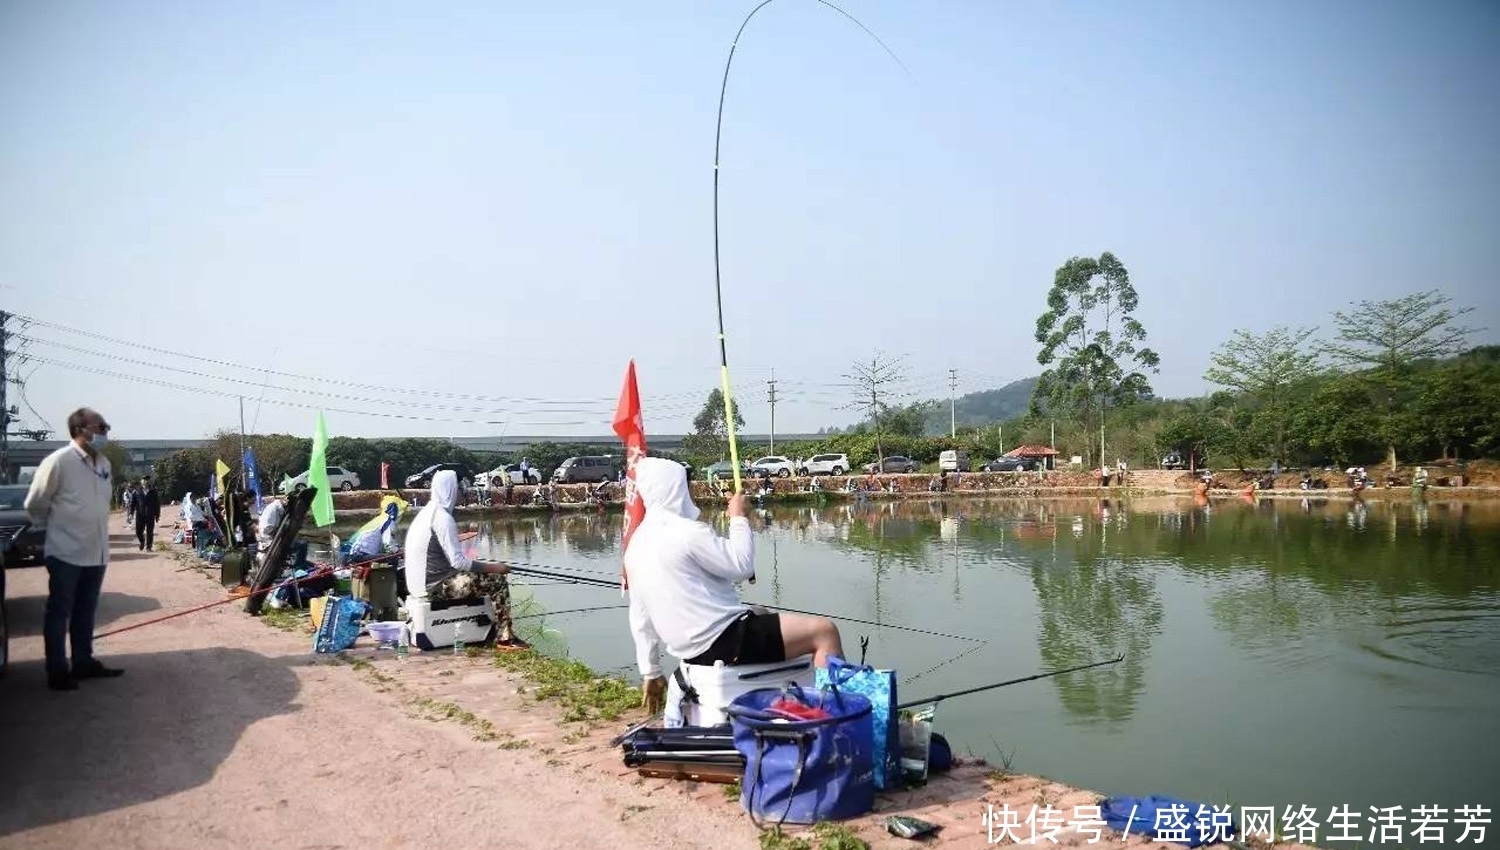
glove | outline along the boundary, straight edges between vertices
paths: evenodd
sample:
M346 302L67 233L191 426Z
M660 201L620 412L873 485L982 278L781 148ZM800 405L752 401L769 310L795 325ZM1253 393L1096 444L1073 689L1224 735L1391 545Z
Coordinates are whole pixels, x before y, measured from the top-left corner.
M664 710L667 685L667 680L663 677L654 677L644 681L642 687L642 705L650 715L654 715Z

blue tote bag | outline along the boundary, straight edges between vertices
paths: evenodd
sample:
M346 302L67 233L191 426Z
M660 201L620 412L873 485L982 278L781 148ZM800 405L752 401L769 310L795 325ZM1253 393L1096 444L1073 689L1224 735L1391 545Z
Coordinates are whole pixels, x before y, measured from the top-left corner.
M784 689L760 689L740 695L725 709L731 720L734 744L746 762L741 785L741 803L758 827L765 828L766 822L804 824L859 817L874 808L871 711L869 701L858 694L843 694L832 688L809 693L793 683ZM768 709L783 696L829 713L827 718L793 721Z
M901 786L901 778L898 716L893 707L897 704L897 680L895 670L880 670L867 666L850 664L837 656L829 656L827 669L817 667L815 683L820 689L831 684L844 694L858 694L869 700L872 708L872 726L874 734L873 762L875 767L874 779L875 789L882 790Z

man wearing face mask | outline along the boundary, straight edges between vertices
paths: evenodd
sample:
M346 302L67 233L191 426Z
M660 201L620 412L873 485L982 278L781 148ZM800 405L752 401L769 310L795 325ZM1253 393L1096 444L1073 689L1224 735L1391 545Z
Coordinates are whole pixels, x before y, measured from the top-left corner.
M108 668L93 657L92 648L95 614L109 553L108 524L112 489L111 466L102 451L108 441L109 425L97 411L82 407L69 415L67 422L71 443L43 459L34 477L24 505L33 523L46 529L44 551L49 578L49 592L43 626L48 686L55 690L77 690L79 679L108 678L122 675L122 670ZM71 638L71 668L67 650Z

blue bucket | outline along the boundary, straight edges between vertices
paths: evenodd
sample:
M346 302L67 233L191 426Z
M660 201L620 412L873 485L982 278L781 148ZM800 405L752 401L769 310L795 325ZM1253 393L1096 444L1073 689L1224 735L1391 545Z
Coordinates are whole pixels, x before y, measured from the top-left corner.
M850 819L870 812L874 805L874 734L871 702L865 697L831 688L807 693L799 686L790 684L784 689L760 689L740 695L725 709L731 721L735 746L746 762L740 802L757 826L764 828L767 822L802 824ZM831 717L813 720L789 720L767 709L782 696L827 712Z

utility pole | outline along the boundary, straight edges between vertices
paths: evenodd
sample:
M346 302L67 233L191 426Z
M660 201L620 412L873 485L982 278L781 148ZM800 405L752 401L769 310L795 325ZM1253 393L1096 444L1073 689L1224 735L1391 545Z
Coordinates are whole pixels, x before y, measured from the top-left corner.
M11 417L7 389L10 380L7 361L9 340L8 325L11 315L0 310L0 481L8 483L10 479L9 436Z
M956 402L955 397L957 377L957 370L950 367L950 439L956 439Z
M776 391L776 386L777 382L774 375L774 368L771 369L771 378L768 382L768 397L770 408L770 446L769 453L775 455L775 408L777 400Z
M245 436L243 396L241 395L239 399L240 436L241 486L243 487L246 480L245 449L246 436Z

